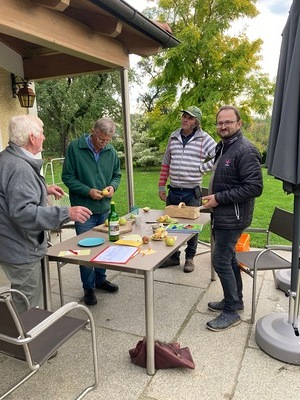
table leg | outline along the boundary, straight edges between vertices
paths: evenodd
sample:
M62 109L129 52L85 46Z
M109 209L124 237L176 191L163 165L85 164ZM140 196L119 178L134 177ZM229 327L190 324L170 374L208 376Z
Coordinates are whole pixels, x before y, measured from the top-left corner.
M65 264L66 263L59 262L57 262L57 267L58 279L59 285L60 299L60 303L62 307L64 304L63 284L62 279L61 269Z
M148 375L155 375L155 360L154 347L155 343L154 330L154 275L153 271L146 271L144 275L145 281L145 306L146 328L146 335L147 357L147 365L146 370Z
M51 300L51 290L50 271L49 260L47 256L46 256L41 260L42 276L43 281L44 299L44 308L47 310L51 311L52 307Z

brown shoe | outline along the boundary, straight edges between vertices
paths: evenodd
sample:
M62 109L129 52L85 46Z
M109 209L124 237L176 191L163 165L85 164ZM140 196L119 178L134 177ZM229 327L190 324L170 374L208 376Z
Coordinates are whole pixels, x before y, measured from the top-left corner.
M184 266L184 271L185 273L189 273L193 271L194 269L194 263L193 259L186 259Z

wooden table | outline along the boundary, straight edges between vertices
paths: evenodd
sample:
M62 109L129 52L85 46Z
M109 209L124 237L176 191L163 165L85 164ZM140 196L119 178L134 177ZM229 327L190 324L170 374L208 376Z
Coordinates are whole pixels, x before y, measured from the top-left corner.
M155 371L154 348L155 335L154 322L154 271L166 260L191 238L196 233L174 233L177 238L174 246L166 246L164 241L151 241L150 245L156 252L152 254L144 256L140 253L125 264L101 264L90 261L108 244L113 245L115 244L108 242L108 234L94 231L90 231L62 242L49 248L45 258L44 267L45 304L46 309L51 309L51 299L50 272L49 261L55 261L63 265L67 263L89 267L102 267L108 269L144 275L145 299L145 315L146 329L147 351L147 374L154 375ZM133 225L133 229L132 234L146 235L151 236L152 232L151 222L156 223L156 219L160 216L165 214L165 210L151 210L147 213L140 209L141 221L140 226ZM86 256L69 255L67 256L59 256L59 252L70 249L83 249L78 245L78 241L87 237L100 237L104 238L106 242L102 245L89 248L91 253ZM210 219L209 213L201 213L199 218L192 220L184 219L178 221L181 223L190 224L195 223L206 224ZM149 244L143 244L142 248L147 248ZM61 281L60 286L63 286Z

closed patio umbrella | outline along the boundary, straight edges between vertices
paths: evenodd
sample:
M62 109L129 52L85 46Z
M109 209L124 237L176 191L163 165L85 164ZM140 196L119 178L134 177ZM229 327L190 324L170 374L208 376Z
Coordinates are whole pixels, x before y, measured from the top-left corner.
M299 272L300 219L300 20L300 0L294 0L282 35L282 42L279 61L269 140L266 164L269 174L283 181L283 190L294 197L294 215L291 272L291 286L289 292L289 314L276 313L263 317L257 322L255 335L257 344L268 354L283 361L295 364L300 364L300 350L298 324L299 298L299 284L298 280Z

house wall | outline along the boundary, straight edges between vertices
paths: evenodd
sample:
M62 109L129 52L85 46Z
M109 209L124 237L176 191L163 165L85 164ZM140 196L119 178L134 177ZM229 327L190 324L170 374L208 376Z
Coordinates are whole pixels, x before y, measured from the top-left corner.
M13 98L12 94L11 77L10 72L0 67L0 111L0 148L0 152L7 146L8 140L8 136L7 129L9 120L12 116L24 114L28 114L28 109L20 107L19 103L18 98Z
M0 131L0 151L4 150L8 143L8 125L10 118L16 115L29 114L38 116L37 115L36 100L33 107L29 109L21 107L18 98L14 98L12 92L11 73L3 68L0 67ZM37 157L41 158L40 152ZM32 87L34 91L34 83Z

